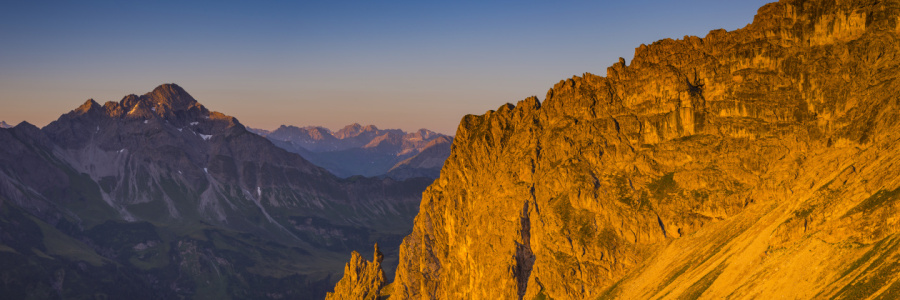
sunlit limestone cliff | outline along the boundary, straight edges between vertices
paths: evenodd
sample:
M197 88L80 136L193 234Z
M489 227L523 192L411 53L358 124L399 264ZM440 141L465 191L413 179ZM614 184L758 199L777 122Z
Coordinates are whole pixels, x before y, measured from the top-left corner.
M714 30L705 37L669 39L638 47L630 65L622 58L601 76L588 74L558 82L541 101L534 97L462 120L440 178L425 191L413 231L402 243L399 266L392 284L378 287L381 295L396 299L763 299L782 298L897 299L900 295L900 149L900 38L900 1L866 1L787 0L762 6L752 24L734 31ZM337 285L335 297L347 292L346 285Z

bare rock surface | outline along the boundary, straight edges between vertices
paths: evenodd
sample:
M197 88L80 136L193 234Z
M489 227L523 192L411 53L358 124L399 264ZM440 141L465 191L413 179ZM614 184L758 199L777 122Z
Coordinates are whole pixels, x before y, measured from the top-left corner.
M630 64L623 59L607 69L606 76L587 74L558 82L541 101L534 97L462 120L440 178L425 191L412 233L404 239L395 280L385 287L392 299L758 299L783 298L894 299L900 295L900 233L896 216L900 205L900 106L896 92L900 89L900 1L784 0L761 7L752 24L734 31L713 30L706 36L664 40L638 47Z
M346 264L343 277L338 283L335 288L336 292L330 293L326 296L326 300L339 300L343 299L352 300L360 299L373 300L380 299L382 289L386 281L386 277L381 264L384 257L376 244L372 261L367 261L358 253L354 251L351 255L351 261Z

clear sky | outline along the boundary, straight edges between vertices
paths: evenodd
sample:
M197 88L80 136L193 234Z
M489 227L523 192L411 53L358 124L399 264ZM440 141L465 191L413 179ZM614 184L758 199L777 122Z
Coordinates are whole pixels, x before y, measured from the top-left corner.
M704 36L713 29L735 30L751 22L758 8L769 1L749 0L493 1L201 1L48 1L0 0L0 119L14 125L24 120L42 127L92 97L99 102L117 101L128 94L145 94L161 83L176 82L207 107L236 117L247 126L271 130L281 124L319 125L335 129L354 122L404 130L427 128L454 135L459 119L466 114L476 114L535 95L543 100L547 90L560 80L588 72L603 75L607 67L622 57L630 61L636 46L665 38L680 38L686 35Z

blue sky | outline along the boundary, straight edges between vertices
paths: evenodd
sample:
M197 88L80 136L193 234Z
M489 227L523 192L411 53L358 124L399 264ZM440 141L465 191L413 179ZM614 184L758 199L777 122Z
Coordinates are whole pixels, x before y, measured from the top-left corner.
M99 102L117 101L127 94L145 94L160 83L177 82L208 108L232 115L251 127L270 129L282 124L320 125L336 129L353 122L409 130L427 128L453 135L461 116L478 113L534 95L542 99L549 88L559 80L587 72L601 74L620 57L630 60L635 47L662 39L705 34L711 29L735 30L751 22L758 8L769 1L650 1L295 1L2 1L0 9L0 120L15 123L26 120L41 127L92 97Z

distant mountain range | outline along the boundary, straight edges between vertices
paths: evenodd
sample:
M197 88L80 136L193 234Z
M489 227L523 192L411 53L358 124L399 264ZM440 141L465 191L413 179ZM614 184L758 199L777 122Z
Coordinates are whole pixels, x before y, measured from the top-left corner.
M320 299L341 274L344 259L352 249L367 249L377 241L395 266L401 237L409 233L422 191L433 180L422 178L400 181L389 178L339 178L293 153L281 149L268 140L250 132L233 117L208 110L177 85L165 84L144 95L128 95L118 102L99 104L92 99L41 129L25 122L13 128L0 129L0 224L0 290L1 298L78 298L86 296L113 299L235 298L240 299Z
M339 177L348 177L358 175L369 177L385 176L400 180L417 177L438 178L443 163L449 155L452 142L452 137L441 134L425 129L410 133L397 129L380 129L373 125L363 126L359 124L351 124L335 132L323 127L314 126L300 127L283 125L274 131L250 129L250 131L266 137L276 145L292 152L299 154L311 162L326 169Z
M14 126L10 125L4 121L0 121L0 128L11 128Z

